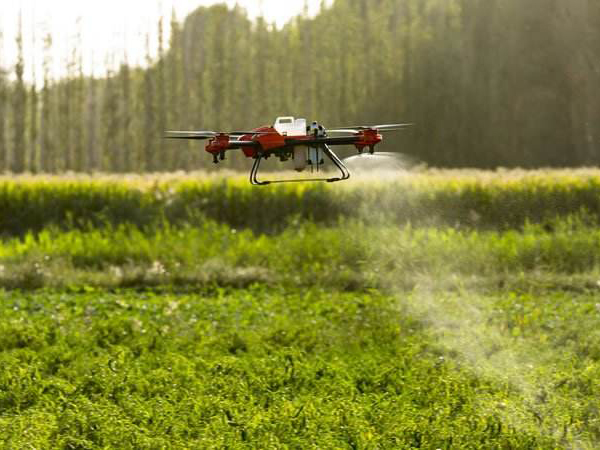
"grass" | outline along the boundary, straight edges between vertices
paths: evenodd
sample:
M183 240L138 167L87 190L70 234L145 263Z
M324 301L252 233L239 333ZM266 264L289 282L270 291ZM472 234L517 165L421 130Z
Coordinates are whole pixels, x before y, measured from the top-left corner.
M0 447L11 448L597 448L600 442L600 332L600 236L596 192L600 177L596 171L479 173L430 171L416 176L379 182L364 181L335 188L323 186L252 189L236 180L146 177L114 178L21 178L0 181L2 240L0 244Z

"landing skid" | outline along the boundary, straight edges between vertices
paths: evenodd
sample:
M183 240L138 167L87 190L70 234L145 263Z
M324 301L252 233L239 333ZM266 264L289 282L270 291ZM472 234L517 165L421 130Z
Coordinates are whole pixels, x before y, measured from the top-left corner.
M331 160L341 173L341 177L327 178L296 179L286 180L264 181L258 180L258 174L261 162L265 158L263 154L259 153L254 162L250 176L250 182L254 185L264 186L271 184L291 183L296 182L316 182L318 181L331 183L346 180L350 178L350 173L348 169L332 150L326 145L322 149L323 153Z

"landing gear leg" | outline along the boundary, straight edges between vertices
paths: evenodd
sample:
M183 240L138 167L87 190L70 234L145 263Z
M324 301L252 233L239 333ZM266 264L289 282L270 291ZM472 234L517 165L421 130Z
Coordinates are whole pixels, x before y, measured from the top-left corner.
M324 154L328 156L334 164L341 172L341 178L332 178L325 180L328 182L334 182L346 180L350 178L350 173L348 169L332 150L326 145L324 145L323 150Z
M350 172L343 163L327 145L324 145L322 149L323 153L327 156L340 171L341 175L340 177L331 178L287 180L269 181L260 181L257 176L259 171L261 162L264 158L264 155L259 153L256 157L250 174L250 181L252 185L260 185L262 186L277 183L301 182L325 181L331 183L346 180L350 178Z
M255 159L250 175L250 181L252 185L263 185L261 186L267 185L272 183L268 181L259 181L257 177L257 176L263 156L262 154L258 154Z

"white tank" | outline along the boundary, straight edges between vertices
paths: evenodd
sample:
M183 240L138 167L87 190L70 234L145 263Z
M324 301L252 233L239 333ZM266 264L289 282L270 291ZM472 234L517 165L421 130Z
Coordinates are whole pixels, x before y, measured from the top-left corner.
M287 117L278 117L275 122L274 127L277 132L283 135L288 136L306 136L306 119L294 119L294 117L289 116Z

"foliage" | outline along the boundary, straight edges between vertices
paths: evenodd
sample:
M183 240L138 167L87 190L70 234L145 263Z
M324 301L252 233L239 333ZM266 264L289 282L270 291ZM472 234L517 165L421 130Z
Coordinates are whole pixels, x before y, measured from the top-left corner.
M116 447L120 448L285 446L343 448L388 447L450 448L456 446L531 448L554 445L554 438L540 434L531 413L527 422L515 426L502 418L501 405L519 401L519 392L478 377L445 358L412 318L400 313L394 299L376 294L342 294L310 289L303 292L254 288L247 290L184 295L127 292L74 294L42 292L32 295L5 293L0 296L0 442L9 447L23 446L73 448Z
M61 228L114 226L130 224L143 228L167 222L173 225L197 224L209 219L240 229L253 229L257 234L279 232L291 224L308 220L318 224L335 225L340 220L353 218L370 223L392 224L434 225L482 229L504 229L521 228L529 222L550 226L556 218L579 214L596 224L600 218L600 174L594 170L579 171L495 172L430 171L419 174L404 174L390 175L381 182L371 177L343 185L307 184L253 188L241 177L208 177L196 174L178 178L138 177L123 179L116 177L28 177L0 180L0 233L8 237L39 231L49 226Z

